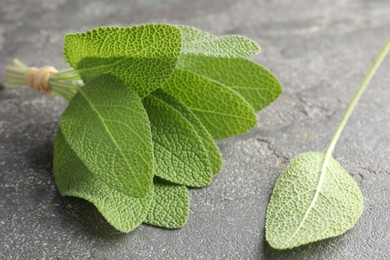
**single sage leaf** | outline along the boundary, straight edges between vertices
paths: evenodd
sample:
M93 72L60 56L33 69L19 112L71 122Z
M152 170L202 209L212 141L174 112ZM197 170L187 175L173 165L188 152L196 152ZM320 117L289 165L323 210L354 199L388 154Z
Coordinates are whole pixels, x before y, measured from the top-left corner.
M67 142L90 171L104 179L106 184L112 188L127 195L135 197L142 197L147 195L152 187L153 171L153 148L148 117L139 97L133 90L127 87L118 79L110 75L104 75L90 81L83 87L78 90L77 94L73 97L64 113L60 116L60 125L64 136Z
M66 59L70 65L77 70L84 82L86 82L102 74L111 74L122 80L127 86L133 88L142 98L162 84L162 83L169 78L175 67L181 48L181 30L175 26L166 24L146 24L144 25L134 26L125 28L117 27L101 27L83 33L67 34L65 38L64 53Z
M218 82L232 89L238 93L257 111L259 111L271 103L282 93L282 89L278 81L274 75L267 70L252 61L242 58L230 58L212 57L197 55L181 55L178 62L177 67L182 70L187 70Z
M180 228L185 225L188 219L189 215L189 194L188 190L185 186L181 185L177 185L161 179L155 177L154 184L154 196L144 223L160 227L171 229Z
M222 157L219 150L212 137L203 125L200 120L196 117L194 113L178 100L168 93L160 89L158 89L151 94L161 99L168 104L177 110L184 117L190 122L195 129L201 140L206 150L212 168L212 172L215 174L221 170L222 166Z
M107 184L107 180L103 177L92 172L86 167L67 143L59 128L55 137L54 148L54 175L56 184L62 196L70 196L82 198L94 204L103 216L113 227L122 232L130 232L142 223L145 219L149 211L149 207L153 199L153 189L150 189L148 193L142 198L135 198L121 192Z
M194 187L204 187L211 183L213 175L206 151L200 138L192 125L175 109L157 97L150 95L143 99L143 103L148 115L151 127L154 150L155 166L155 175L174 183Z
M237 93L229 88L219 83L194 73L177 68L171 78L161 87L178 99L192 111L201 121L213 138L220 139L243 133L249 130L255 126L257 119L255 112L248 102Z
M362 81L346 109L342 118L329 144L325 154L310 152L299 155L290 163L285 171L279 178L274 189L267 211L266 224L266 239L272 247L279 249L288 249L319 240L340 235L353 227L363 213L363 196L358 185L343 167L337 161L332 158L332 154L344 128L355 107L375 73L390 50L390 37L379 53L373 64Z
M231 35L220 37L204 32L196 28L187 26L177 26L181 29L182 35L182 45L181 54L190 54L210 56L227 57L233 58L234 57L247 57L258 53L261 51L260 47L257 43L246 37L242 36L235 35Z
M274 189L267 211L266 220L266 239L273 248L280 249L286 249L295 247L315 241L337 236L352 228L357 222L363 211L363 196L357 183L337 161L330 157L329 164L325 166L326 171L322 171L325 156L323 153L309 152L300 155L293 159L279 178Z

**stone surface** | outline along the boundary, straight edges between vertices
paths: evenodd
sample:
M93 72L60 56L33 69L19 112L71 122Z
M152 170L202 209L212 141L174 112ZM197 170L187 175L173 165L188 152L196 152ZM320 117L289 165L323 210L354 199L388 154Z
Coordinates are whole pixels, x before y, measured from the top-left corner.
M210 187L191 191L191 213L189 223L180 230L166 230L144 225L129 234L121 234L111 228L90 204L78 199L61 197L55 187L52 169L53 135L57 127L58 116L67 105L58 98L45 96L26 88L0 89L0 259L284 259L390 259L390 243L390 102L390 57L386 60L356 109L341 138L334 155L359 183L365 198L365 210L356 227L341 236L287 251L274 251L264 240L265 211L273 187L278 176L292 158L303 151L324 151L347 104L373 59L390 33L390 3L386 0L364 1L351 0L335 1L279 1L225 0L169 1L147 0L132 1L20 0L0 0L0 80L4 79L4 68L15 56L30 65L51 64L60 69L68 68L61 54L64 34L104 25L131 25L149 22L167 22L191 25L218 34L243 34L259 42L264 52L253 59L265 65L277 75L284 88L284 93L275 103L260 113L258 126L249 133L217 142L224 157L224 168Z

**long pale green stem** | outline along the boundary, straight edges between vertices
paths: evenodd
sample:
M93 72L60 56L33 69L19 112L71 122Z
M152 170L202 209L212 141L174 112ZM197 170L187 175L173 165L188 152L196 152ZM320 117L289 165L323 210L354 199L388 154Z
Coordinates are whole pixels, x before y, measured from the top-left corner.
M390 37L383 48L378 55L376 59L370 69L361 83L357 91L353 97L344 114L341 121L338 126L334 134L327 150L326 155L324 161L325 166L329 160L331 156L335 146L345 126L350 116L367 86L390 49Z

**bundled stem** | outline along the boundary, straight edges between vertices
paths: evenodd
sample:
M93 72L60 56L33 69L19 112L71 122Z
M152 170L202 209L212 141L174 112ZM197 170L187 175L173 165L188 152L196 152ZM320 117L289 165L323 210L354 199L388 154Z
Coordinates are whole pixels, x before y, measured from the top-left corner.
M7 66L6 71L6 81L2 84L6 87L28 86L32 87L38 91L44 92L48 94L56 94L62 97L64 100L69 102L72 97L74 96L77 91L77 88L84 85L84 84L76 70L68 70L56 72L52 72L48 78L42 78L38 79L46 82L39 82L39 83L48 85L48 90L42 91L33 86L32 85L29 79L29 74L32 68L27 66L17 59L14 59L11 65Z

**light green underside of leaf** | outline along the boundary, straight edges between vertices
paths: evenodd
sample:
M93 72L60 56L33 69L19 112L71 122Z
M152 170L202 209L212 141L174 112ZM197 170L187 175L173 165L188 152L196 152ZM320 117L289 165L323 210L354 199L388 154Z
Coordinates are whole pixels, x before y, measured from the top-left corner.
M215 174L221 170L222 166L222 157L219 150L212 137L208 132L201 122L190 109L189 109L178 100L171 95L164 91L159 89L151 93L155 96L161 99L166 103L175 108L178 112L190 122L196 131L200 138L206 150L212 168L212 172Z
M259 45L255 42L243 36L231 35L220 37L207 33L193 27L185 26L178 26L181 30L182 34L182 45L181 54L190 54L210 56L227 57L233 58L234 57L247 57L259 53L261 49Z
M187 71L176 69L172 76L161 88L168 92L178 99L192 111L199 119L213 138L220 139L243 133L254 127L257 121L256 115L253 109L239 94L227 87L197 74Z
M60 193L64 196L72 196L82 198L94 204L103 216L113 227L122 232L129 232L141 224L148 214L149 208L153 195L153 189L150 189L148 194L140 199L134 198L116 190L106 184L105 179L90 172L66 142L59 128L55 139L54 158L54 174L56 183Z
M145 221L143 222L152 225L171 229L178 228L184 226L188 219L189 215L189 194L188 190L185 186L173 184L163 180L155 178L154 183L154 198L151 204Z
M125 86L121 81L110 75L104 75L90 81L74 96L66 110L61 116L60 121L62 132L67 142L88 169L100 178L105 181L106 185L127 195L135 197L144 197L152 187L153 169L153 149L151 137L151 132L147 115L143 107L140 99L135 92Z
M335 160L331 158L322 182L320 179L321 171L325 154L311 152L302 154L292 160L285 171L279 178L274 189L267 211L266 224L266 239L272 247L279 249L284 249L296 247L301 245L339 235L352 228L357 222L363 211L363 197L359 187L355 181L341 165Z
M103 27L94 29L83 33L67 34L65 38L64 54L67 61L73 68L77 69L82 79L86 82L102 74L111 74L122 80L126 85L136 91L142 98L155 89L168 79L175 67L181 48L181 30L175 26L166 24L144 24L146 25L134 26L125 28L117 27Z
M143 99L143 104L148 114L151 126L152 134L152 138L154 146L155 170L155 175L174 183L195 187L201 187L209 185L211 183L213 175L205 148L199 136L191 124L175 109L157 97L151 95Z
M191 55L181 55L177 64L177 68L195 73L207 78L218 82L232 89L242 96L256 111L259 111L277 98L282 93L282 88L274 75L259 65L249 60L241 58L231 58L211 57Z

